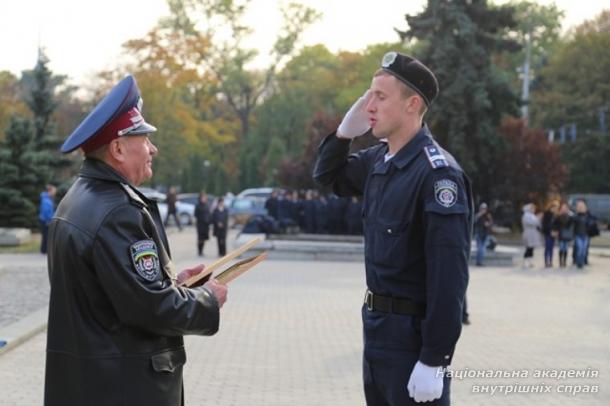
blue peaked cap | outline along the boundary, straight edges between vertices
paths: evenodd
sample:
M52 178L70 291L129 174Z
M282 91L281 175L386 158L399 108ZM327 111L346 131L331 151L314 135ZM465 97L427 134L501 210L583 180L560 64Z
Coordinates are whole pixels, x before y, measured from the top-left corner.
M135 107L140 111L142 100L141 102L140 92L135 79L132 75L128 75L117 84L98 104L64 142L61 148L61 153L69 153L82 146L86 143L95 139L95 137L103 133L103 130L117 118L122 116ZM134 135L155 132L157 128L147 123L142 118L138 125L119 135Z

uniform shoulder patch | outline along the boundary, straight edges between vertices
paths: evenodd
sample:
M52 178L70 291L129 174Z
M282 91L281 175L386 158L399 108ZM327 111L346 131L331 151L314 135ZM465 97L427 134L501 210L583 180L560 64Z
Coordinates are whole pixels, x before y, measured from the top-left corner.
M131 259L137 273L146 280L151 281L156 280L161 270L157 248L155 242L152 240L140 240L131 245L130 248Z
M450 166L445 156L439 148L438 146L434 145L426 145L424 149L429 162L433 169L443 168Z
M447 179L442 179L434 182L434 193L436 202L442 206L446 208L452 207L457 201L457 197L458 187L457 183L451 180Z

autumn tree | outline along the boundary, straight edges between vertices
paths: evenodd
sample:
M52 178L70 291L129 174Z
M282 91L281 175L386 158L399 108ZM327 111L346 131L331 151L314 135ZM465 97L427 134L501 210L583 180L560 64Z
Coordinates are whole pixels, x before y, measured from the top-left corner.
M260 69L252 68L252 64L259 51L244 46L244 41L252 32L252 28L245 25L243 19L250 1L222 0L169 0L171 15L164 20L164 25L180 31L186 35L197 35L201 33L210 40L210 48L206 58L201 58L201 67L212 74L216 82L216 94L230 109L240 122L238 151L241 165L239 171L241 186L247 184L247 173L256 172L257 167L249 154L247 141L251 132L253 111L268 92L274 81L278 69L295 51L299 40L305 28L319 18L319 14L311 8L293 2L281 8L284 21L270 52L267 67Z
M550 143L546 134L543 130L526 127L525 122L521 119L507 117L503 121L500 128L500 134L506 142L504 152L501 159L498 163L498 169L504 176L497 178L494 186L497 198L503 201L511 201L516 208L530 201L541 203L546 202L549 197L560 194L567 180L567 168L561 161L560 149L557 144Z

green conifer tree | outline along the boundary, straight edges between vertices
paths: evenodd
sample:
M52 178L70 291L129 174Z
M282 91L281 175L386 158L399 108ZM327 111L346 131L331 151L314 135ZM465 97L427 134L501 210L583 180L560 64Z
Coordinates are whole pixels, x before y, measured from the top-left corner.
M500 52L519 49L517 43L507 37L507 32L516 26L511 6L491 6L486 0L428 0L427 6L421 14L406 17L409 29L398 32L403 40L418 39L423 51L415 55L434 71L439 81L440 93L428 114L427 121L440 144L454 154L474 182L475 193L487 199L493 197L493 186L500 174L495 173L496 163L505 146L497 130L503 114L517 114L518 100L505 76L492 63L492 56Z
M0 144L0 208L0 227L37 227L37 205L39 198L39 194L48 180L49 171L45 163L44 154L35 151L33 147L34 127L29 119L16 116L12 116L6 133L6 137Z

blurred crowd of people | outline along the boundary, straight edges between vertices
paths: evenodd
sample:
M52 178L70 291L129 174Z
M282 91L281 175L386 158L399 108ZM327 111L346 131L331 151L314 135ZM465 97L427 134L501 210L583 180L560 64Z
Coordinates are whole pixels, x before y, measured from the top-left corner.
M357 197L342 198L333 194L323 195L314 190L299 191L280 191L274 190L265 203L265 208L269 216L278 222L280 229L288 232L295 231L311 234L338 234L357 235L362 234L362 203Z
M532 259L535 248L544 246L544 257L545 267L552 267L555 247L558 244L559 260L559 267L564 269L567 265L570 244L572 249L572 264L581 269L588 264L588 256L590 239L600 234L596 217L589 212L586 201L579 198L574 205L574 212L566 202L551 201L544 212L536 212L536 206L532 203L526 204L523 208L522 224L523 230L523 242L525 247L523 267L533 267Z

